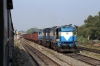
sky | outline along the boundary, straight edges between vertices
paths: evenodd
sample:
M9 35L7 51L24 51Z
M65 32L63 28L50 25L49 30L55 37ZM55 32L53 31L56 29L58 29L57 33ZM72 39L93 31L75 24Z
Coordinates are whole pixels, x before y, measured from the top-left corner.
M35 28L35 27L40 29L45 28L56 26L68 25L70 24L80 26L84 24L84 20L87 19L88 16L90 15L94 16L99 14L98 13L100 10L100 0L13 0L13 5L14 9L10 11L12 12L12 18L14 26L14 29L17 29L18 31L22 30L26 31L31 28Z

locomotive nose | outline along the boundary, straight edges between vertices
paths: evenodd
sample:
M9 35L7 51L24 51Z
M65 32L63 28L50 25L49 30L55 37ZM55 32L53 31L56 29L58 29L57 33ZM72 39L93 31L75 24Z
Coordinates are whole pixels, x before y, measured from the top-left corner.
M65 48L69 46L69 45L62 42L60 45L62 48Z
M75 47L75 44L71 44L70 42L70 44L64 43L62 42L60 45L60 47L64 48L68 48L68 47L72 48Z

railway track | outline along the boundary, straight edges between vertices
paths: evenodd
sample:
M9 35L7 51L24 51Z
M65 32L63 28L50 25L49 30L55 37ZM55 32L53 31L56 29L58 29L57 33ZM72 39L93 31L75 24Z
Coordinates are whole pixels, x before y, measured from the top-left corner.
M71 53L61 53L67 56L71 57L83 62L92 66L100 66L100 60L99 60L89 57L79 54ZM62 60L61 60L61 61L65 62Z
M100 54L100 50L92 49L84 47L78 46L78 49L83 50L84 50L96 53Z
M38 66L60 66L60 65L45 55L30 45L26 43L26 42L21 40L21 43L23 46L31 56L33 59L34 60L38 63Z
M66 53L68 54L64 53L63 54L65 55L76 59L86 63L91 65L94 66L100 66L100 60L99 60L89 57L79 54L71 53Z

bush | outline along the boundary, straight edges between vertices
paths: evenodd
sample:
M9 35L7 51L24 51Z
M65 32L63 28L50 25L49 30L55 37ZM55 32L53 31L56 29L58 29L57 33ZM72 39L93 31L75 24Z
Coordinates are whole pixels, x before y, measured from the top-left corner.
M77 38L79 43L84 44L88 43L88 39L83 37L84 36L81 36Z

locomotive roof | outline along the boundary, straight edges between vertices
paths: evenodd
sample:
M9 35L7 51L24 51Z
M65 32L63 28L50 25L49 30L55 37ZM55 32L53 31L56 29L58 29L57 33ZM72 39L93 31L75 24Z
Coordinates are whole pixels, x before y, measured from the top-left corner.
M51 29L56 30L57 28L68 27L72 26L72 24L70 24L68 25L58 26L54 26L50 28L45 28L41 30Z
M52 29L55 29L61 27L59 26L56 26L52 27Z
M71 24L67 25L65 25L60 27L60 28L63 27L69 27L73 25Z

